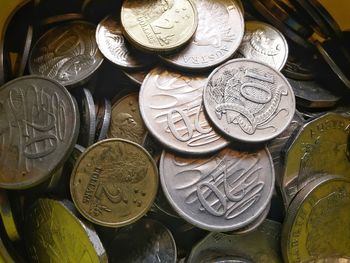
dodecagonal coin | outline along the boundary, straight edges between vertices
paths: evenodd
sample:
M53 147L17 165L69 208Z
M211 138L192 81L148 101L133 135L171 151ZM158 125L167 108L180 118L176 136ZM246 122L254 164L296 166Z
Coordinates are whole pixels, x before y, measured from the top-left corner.
M6 84L0 88L0 186L4 188L13 189L19 189L28 188L38 184L48 178L57 168L61 167L64 162L68 157L76 142L79 129L79 117L76 103L66 89L61 85L55 81L44 77L36 76L25 76L12 81Z
M207 84L204 89L203 100L206 112L213 123L221 132L234 139L247 142L261 142L269 140L277 136L284 131L291 121L294 115L295 109L295 99L293 91L288 82L282 74L271 67L263 63L247 59L233 59L217 68L210 74Z

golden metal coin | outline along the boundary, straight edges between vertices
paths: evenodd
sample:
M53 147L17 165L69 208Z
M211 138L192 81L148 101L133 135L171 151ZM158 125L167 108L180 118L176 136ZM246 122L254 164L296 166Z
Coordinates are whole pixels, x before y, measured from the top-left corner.
M89 147L80 157L76 163L71 177L70 186L72 198L76 206L83 216L92 222L103 226L112 227L118 227L130 224L142 217L149 209L154 201L158 186L158 175L156 166L151 156L142 147L135 143L127 140L119 139L108 139L99 142Z
M195 6L190 0L147 0L143 1L127 0L122 4L121 15L121 20L125 35L135 46L146 51L153 52L169 52L177 49L189 41L194 34L196 30L198 22L197 13Z
M0 189L0 213L1 219L3 223L5 231L7 235L11 241L15 241L20 240L20 236L12 210L6 191L2 189Z

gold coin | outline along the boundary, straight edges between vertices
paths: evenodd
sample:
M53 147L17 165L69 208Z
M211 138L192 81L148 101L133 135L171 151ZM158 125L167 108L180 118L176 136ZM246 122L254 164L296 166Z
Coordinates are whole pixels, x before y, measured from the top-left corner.
M158 175L156 166L151 156L140 146L133 142L121 139L108 139L99 142L89 147L80 157L76 163L71 177L70 186L72 198L76 206L83 216L92 222L103 226L112 227L118 227L130 224L143 216L150 208L154 200L158 187Z
M196 30L198 21L196 8L190 0L147 0L141 1L129 0L125 0L122 6L121 13L121 20L125 35L135 46L146 51L153 52L168 52L176 50L190 40Z

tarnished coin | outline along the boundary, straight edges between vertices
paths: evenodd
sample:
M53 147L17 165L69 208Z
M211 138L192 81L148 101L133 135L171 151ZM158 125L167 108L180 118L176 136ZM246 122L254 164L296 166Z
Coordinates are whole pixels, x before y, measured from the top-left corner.
M217 65L232 57L232 56L239 46L242 40L244 31L244 23L242 11L238 3L241 1L229 0L193 0L198 12L198 27L192 40L187 46L176 54L163 56L164 60L178 67L193 70L206 69Z
M105 98L101 100L100 100L98 104L98 109L96 115L96 130L95 141L99 141L105 139L107 136L108 131L110 126L111 114L112 113L111 106L111 102Z
M241 44L237 52L240 56L246 58L251 59L262 62L270 66L279 71L283 68L287 60L288 56L288 44L286 40L282 34L276 29L272 26L268 24L258 21L249 21L245 23L245 33Z
M281 224L270 220L265 220L263 224L259 226L256 230L246 234L234 235L229 235L221 233L211 233L195 246L193 248L187 260L188 263L207 262L208 257L215 255L218 256L227 256L238 257L246 260L249 262L263 263L267 262L272 263L281 263L283 262L280 250L280 238Z
M228 136L236 140L255 143L269 140L276 137L284 131L291 121L294 115L295 109L295 99L292 88L283 75L271 67L256 61L245 59L236 59L228 62L215 69L210 75L206 86L204 90L203 100L206 111L210 119L218 129Z
M115 238L110 242L108 250L110 262L115 263L119 262L122 263L128 262L129 263L137 263L141 262L146 263L162 262L167 263L176 263L177 251L175 241L170 231L163 225L159 222L151 219L141 219L134 224L127 227L116 233Z
M126 37L137 47L146 51L153 52L168 52L176 50L188 42L194 34L196 30L198 22L197 13L195 6L190 0L165 1L161 0L155 0L139 1L127 0L123 2L121 12L121 21Z
M286 209L291 201L298 192L311 181L325 174L333 174L350 178L350 164L346 153L348 141L348 135L350 131L350 118L344 117L338 114L333 113L329 113L305 124L291 140L289 145L286 145L283 162L284 166L283 177L280 186Z
M231 231L236 230L245 226L257 219L268 205L270 201L274 187L274 171L271 157L267 150L263 149L255 152L240 152L226 147L225 149L210 157L204 158L183 158L164 151L161 158L160 165L160 177L164 193L167 198L177 213L190 223L198 227L211 231Z
M29 70L31 74L43 75L56 80L65 86L72 86L80 84L87 81L90 76L96 71L103 61L103 57L98 49L95 38L95 33L96 27L92 24L85 22L80 22L76 21L60 25L46 32L36 43L32 50L29 61Z
M158 186L158 174L156 166L151 156L139 145L130 141L119 139L107 139L99 142L91 146L82 154L76 163L71 177L70 186L72 198L77 208L87 219L96 224L111 227L118 227L130 224L142 217L148 210L151 206L155 198Z
M55 81L43 77L35 76L22 77L10 82L0 88L0 184L1 187L11 189L21 189L31 187L38 184L48 178L57 168L61 167L63 163L68 157L76 142L79 129L79 117L76 104L72 97L65 88Z
M122 31L122 27L117 17L108 16L100 22L97 28L96 33L96 40L99 48L103 55L109 60L113 63L121 67L128 69L139 69L144 68L148 64L152 63L152 57L132 49L127 42L126 44Z
M83 262L90 263L108 262L107 256L104 248L99 238L91 225L78 219L76 211L72 203L66 200L60 201L49 199L39 199L34 204L26 216L25 231L25 238L27 250L30 258L33 262Z
M220 150L230 143L213 130L203 112L202 99L204 86L207 80L205 76L201 75L187 75L167 70L160 68L156 68L151 71L146 78L141 87L140 94L140 109L142 117L149 131L157 140L170 149L187 154L202 154Z
M336 256L345 257L350 255L350 245L349 247L350 234L348 226L350 225L350 180L330 176L326 176L312 182L302 189L293 200L288 210L288 215L283 226L282 237L281 243L283 256L286 262L290 263L309 262L325 262L317 260ZM330 261L333 262L341 262L339 261Z
M141 145L144 137L147 131L140 113L139 104L139 97L138 93L130 93L113 103L112 108L111 120L110 125L108 132L108 138L120 138L129 140L137 143Z

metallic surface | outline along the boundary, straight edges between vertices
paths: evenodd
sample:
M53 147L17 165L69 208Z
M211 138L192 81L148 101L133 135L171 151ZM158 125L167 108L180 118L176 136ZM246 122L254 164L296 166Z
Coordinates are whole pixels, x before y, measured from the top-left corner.
M12 211L11 204L8 197L7 192L1 188L0 193L0 215L2 223L4 226L5 231L9 239L13 242L20 240L21 238L17 224L16 220Z
M93 144L96 131L96 117L95 106L93 97L91 93L88 89L84 88L79 93L77 100L78 102L78 106L80 114L80 131L78 139L78 144L83 145L81 146L87 147Z
M98 110L96 114L97 118L96 133L95 137L97 142L98 141L102 140L107 137L107 135L110 125L112 111L111 106L111 102L105 98L101 100L100 99Z

